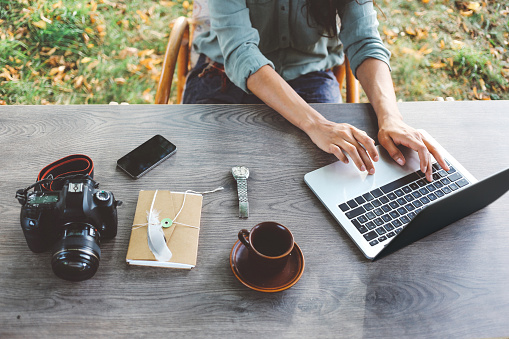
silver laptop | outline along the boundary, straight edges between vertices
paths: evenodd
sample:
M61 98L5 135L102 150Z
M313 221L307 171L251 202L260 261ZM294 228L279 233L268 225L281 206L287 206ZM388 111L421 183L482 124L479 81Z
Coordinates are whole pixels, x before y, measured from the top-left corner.
M491 181L477 185L478 181L451 155L425 131L420 130L445 158L450 168L447 173L433 158L433 182L428 182L420 169L418 154L406 148L402 149L406 162L405 166L397 165L382 146L376 146L380 156L379 162L374 162L375 174L370 175L357 169L351 160L348 165L339 161L305 174L304 180L367 258L375 259L407 245L485 206L495 200L508 190L509 168L499 174L506 182L503 186L494 188L497 184ZM469 194L483 194L495 190L486 194L494 196L472 199ZM443 208L452 208L453 212L444 212ZM472 192L459 193L470 188Z

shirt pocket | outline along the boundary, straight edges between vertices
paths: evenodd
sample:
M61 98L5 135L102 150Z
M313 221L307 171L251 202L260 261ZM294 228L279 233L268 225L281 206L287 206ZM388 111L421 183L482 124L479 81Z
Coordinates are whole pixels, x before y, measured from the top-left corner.
M308 17L308 13L305 6L305 1L303 0L296 3L298 4L294 8L292 16L290 19L290 39L291 47L303 52L311 53L315 52L317 45L322 45L324 38L324 32L323 28L318 26L315 22Z
M314 53L318 49L324 49L324 43L326 44L327 39L323 35L323 29L310 28L308 25L304 26L294 26L291 33L291 46L296 49L305 52L310 52Z
M259 46L260 51L264 54L269 53L278 48L279 40L278 31L279 33L278 22L279 22L277 6L277 1L271 0L246 0L252 27L258 31L260 37Z

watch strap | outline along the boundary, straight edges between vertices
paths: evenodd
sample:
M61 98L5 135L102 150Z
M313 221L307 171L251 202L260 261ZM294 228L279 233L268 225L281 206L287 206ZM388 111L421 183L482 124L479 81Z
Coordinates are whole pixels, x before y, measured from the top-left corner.
M239 217L242 218L248 218L249 214L249 208L247 192L247 179L242 178L238 178L240 179L237 179L237 185L239 204Z

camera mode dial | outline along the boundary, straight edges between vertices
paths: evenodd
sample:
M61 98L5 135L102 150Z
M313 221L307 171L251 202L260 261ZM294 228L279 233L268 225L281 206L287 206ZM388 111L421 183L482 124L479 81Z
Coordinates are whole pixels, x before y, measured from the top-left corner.
M102 201L109 201L109 200L111 196L110 192L102 190L97 192L96 191L95 195L94 195L97 200Z

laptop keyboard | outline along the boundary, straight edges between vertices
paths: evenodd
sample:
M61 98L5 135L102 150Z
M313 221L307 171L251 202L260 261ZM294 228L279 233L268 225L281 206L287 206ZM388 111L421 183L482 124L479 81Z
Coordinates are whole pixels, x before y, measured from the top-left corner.
M340 208L369 243L374 246L395 236L408 224L424 206L443 197L471 183L464 176L447 162L451 170L447 172L437 163L433 163L433 182L429 183L425 178L425 176L420 170L357 197L339 205Z

